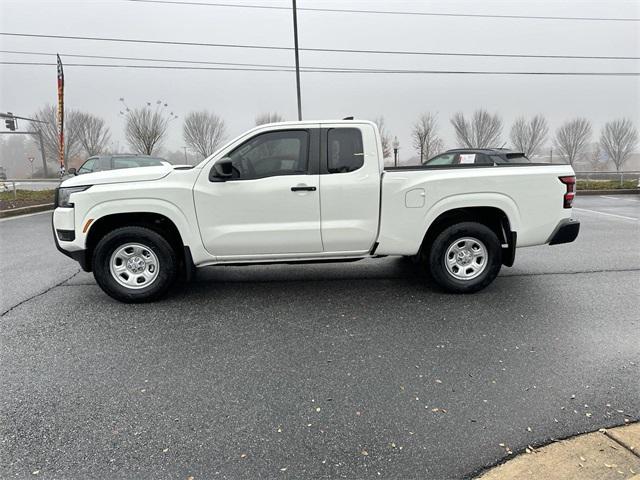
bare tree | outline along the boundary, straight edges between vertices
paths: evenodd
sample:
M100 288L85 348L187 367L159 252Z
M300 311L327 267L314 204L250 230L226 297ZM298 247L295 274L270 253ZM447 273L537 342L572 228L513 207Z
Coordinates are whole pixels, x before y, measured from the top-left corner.
M97 155L106 151L110 138L110 132L106 124L104 119L90 113L82 112L78 112L78 140L86 155L91 156Z
M618 172L622 170L624 164L638 144L638 132L630 119L618 119L618 120L607 122L601 132L600 143L603 149L615 165Z
M160 100L156 101L156 106L154 109L149 101L144 107L131 109L127 107L122 98L121 99L125 109L119 113L126 117L125 134L126 139L133 151L137 153L149 155L153 154L162 144L166 136L169 123L178 117L172 112L167 111L168 105Z
M420 163L429 159L443 150L443 142L438 133L438 128L437 115L432 113L428 113L420 116L419 120L413 126L412 134L413 146L420 155Z
M511 129L510 134L511 141L514 147L525 154L528 158L535 155L544 143L548 134L548 127L546 119L541 115L536 115L529 122L523 117L518 118L514 123Z
M223 120L219 116L204 110L197 112L192 112L188 113L185 119L183 127L183 137L185 142L189 148L203 158L207 157L213 153L221 143L225 135L226 128Z
M555 137L555 143L558 149L571 166L576 159L583 155L585 150L588 145L592 130L591 124L586 118L576 118L566 122L557 130Z
M391 134L387 131L384 118L383 116L379 116L373 120L377 126L380 134L382 147L383 151L383 158L390 158L392 153L391 150Z
M276 123L285 121L283 116L276 112L272 113L268 112L266 113L262 113L256 116L255 121L255 125L257 126L270 123Z
M42 136L33 135L34 142L40 147L40 142L39 138L42 138L43 148L48 159L58 159L59 155L59 137L57 125L57 107L50 105L46 105L30 117L44 123L30 122L30 129L35 132L40 132ZM66 170L69 159L79 154L82 148L79 138L79 112L71 109L66 109L64 117L64 165Z
M466 120L463 113L458 112L451 118L451 122L455 130L457 140L460 145L469 148L486 148L499 146L502 129L502 121L496 112L493 116L483 109L479 109L473 113L471 121Z

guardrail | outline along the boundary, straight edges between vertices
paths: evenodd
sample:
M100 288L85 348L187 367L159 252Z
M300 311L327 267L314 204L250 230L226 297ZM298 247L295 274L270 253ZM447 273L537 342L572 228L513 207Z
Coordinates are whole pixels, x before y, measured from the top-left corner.
M625 181L631 181L635 180L635 185L631 188L636 188L640 186L640 171L623 171L619 172L603 171L576 171L576 179L585 181L588 186L590 182L613 181L618 181L621 188L624 186Z
M49 184L52 188L56 188L61 182L61 179L52 178L50 179L12 179L0 180L0 191L13 191L13 196L15 201L17 198L17 193L18 187L24 187L29 185L27 184ZM42 190L45 188L21 188L24 190Z

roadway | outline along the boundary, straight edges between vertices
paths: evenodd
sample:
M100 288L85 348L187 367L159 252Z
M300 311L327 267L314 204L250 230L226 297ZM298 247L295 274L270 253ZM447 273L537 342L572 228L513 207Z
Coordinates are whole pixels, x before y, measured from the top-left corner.
M574 244L519 249L514 268L504 268L494 285L472 296L445 295L423 281L404 260L395 258L334 265L238 267L213 267L200 272L195 283L177 286L167 300L149 305L124 305L110 299L71 261L56 251L50 233L50 213L0 221L0 275L2 279L0 346L0 478L23 478L37 471L41 477L232 478L456 478L468 476L524 448L637 419L640 411L640 319L638 312L640 269L640 199L634 195L578 197L574 214L582 223L582 232Z

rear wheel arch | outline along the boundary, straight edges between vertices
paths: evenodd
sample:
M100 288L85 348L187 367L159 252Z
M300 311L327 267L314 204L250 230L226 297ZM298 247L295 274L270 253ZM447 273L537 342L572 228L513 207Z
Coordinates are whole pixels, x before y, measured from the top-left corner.
M439 234L449 227L456 224L466 222L475 222L486 226L496 234L501 243L507 246L502 248L503 252L503 264L509 266L513 265L513 261L516 243L516 233L512 231L511 223L506 212L499 208L482 206L483 207L466 207L451 209L440 214L429 226L424 236L420 249L419 255L423 255L429 252L434 241Z
M485 224L474 221L465 221L450 225L440 232L435 239L431 248L424 256L424 260L432 278L440 287L449 292L456 293L471 293L479 291L491 284L500 271L502 260L501 242L495 232Z

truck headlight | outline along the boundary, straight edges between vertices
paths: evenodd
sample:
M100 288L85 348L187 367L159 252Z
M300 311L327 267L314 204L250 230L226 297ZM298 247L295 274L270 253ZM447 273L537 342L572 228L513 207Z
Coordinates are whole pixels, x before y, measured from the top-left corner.
M55 199L56 199L55 206L58 207L73 208L74 204L70 202L70 198L71 194L81 192L87 190L91 186L80 186L76 187L61 187L56 190L56 194Z

